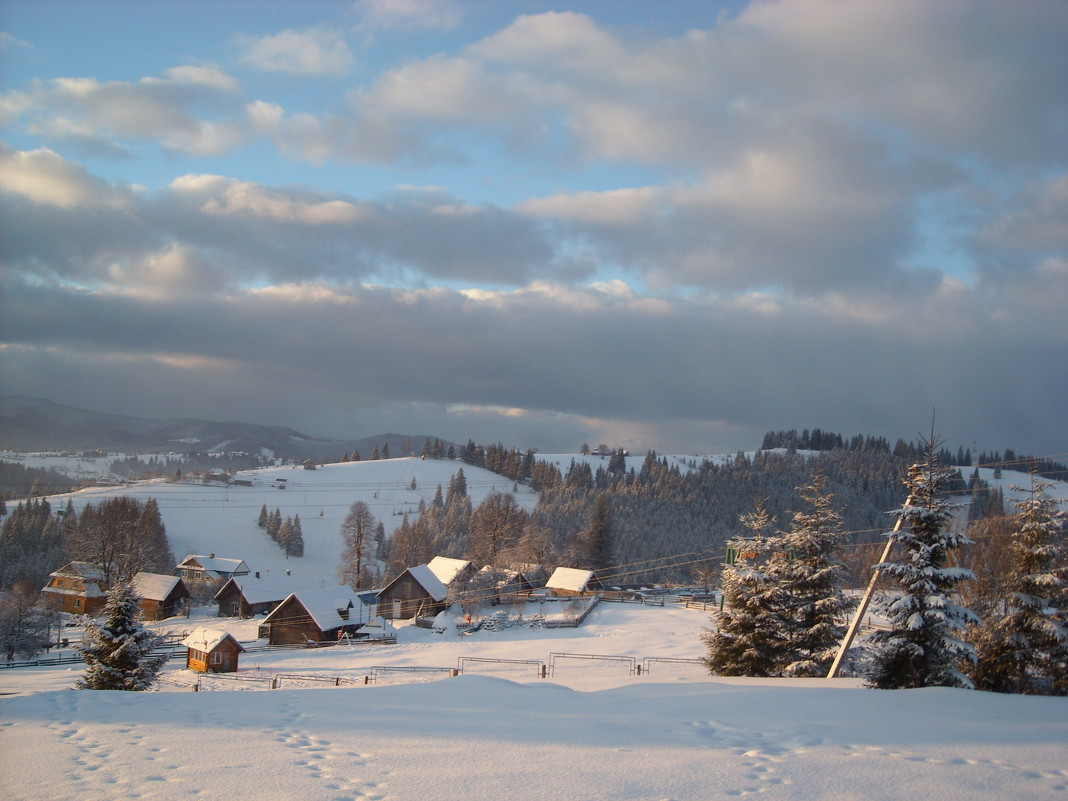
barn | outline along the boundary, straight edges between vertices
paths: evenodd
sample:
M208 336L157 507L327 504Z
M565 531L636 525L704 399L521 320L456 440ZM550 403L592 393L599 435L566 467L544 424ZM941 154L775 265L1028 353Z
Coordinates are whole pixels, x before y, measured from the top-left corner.
M289 594L263 621L262 628L266 628L269 645L316 644L336 641L346 635L354 636L361 627L371 621L377 614L377 591L355 591L346 585L339 587L302 591Z
M251 575L235 576L228 579L213 598L218 605L218 615L222 617L235 617L249 618L272 611L293 592L298 589L297 580L293 576L283 573L270 574L262 576L258 572Z
M447 588L427 565L417 565L406 569L384 587L378 596L379 614L388 619L407 619L419 616L433 616L444 610L446 606Z
M143 619L148 621L161 620L188 612L188 600L191 594L183 580L178 576L141 572L135 575L132 583L134 590L141 598L141 610Z

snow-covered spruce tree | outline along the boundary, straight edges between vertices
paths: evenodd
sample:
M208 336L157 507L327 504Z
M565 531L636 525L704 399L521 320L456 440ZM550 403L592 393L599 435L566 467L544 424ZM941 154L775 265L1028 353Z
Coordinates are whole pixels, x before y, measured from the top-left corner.
M754 511L741 516L742 525L751 532L751 536L732 540L728 545L735 558L724 566L721 581L725 609L713 617L714 627L704 629L701 638L708 649L703 661L711 674L720 675L767 677L781 675L788 647L783 613L786 608L785 591L764 571L768 551L781 548L775 537L766 535L772 521L762 502L758 502Z
M954 602L953 594L958 584L973 577L969 570L948 565L950 554L955 549L970 542L965 535L951 530L952 507L942 495L954 473L937 462L934 436L926 442L923 462L911 468L906 483L910 497L905 506L892 513L903 521L900 529L889 535L899 556L899 561L889 561L874 566L899 584L900 591L891 594L875 605L889 621L889 629L874 632L868 640L874 651L867 677L869 686L882 689L897 689L936 686L972 687L972 681L960 670L961 662L974 660L974 649L961 638L967 624L978 620L974 613Z
M163 638L143 626L140 619L140 599L128 580L115 584L109 592L103 611L103 621L99 622L91 618L84 618L85 637L78 649L85 663L84 676L74 685L78 689L142 691L150 689L165 661L165 657L149 657L150 652L159 645Z
M1002 614L971 628L978 658L971 673L978 689L1012 693L1068 695L1068 567L1063 541L1064 514L1058 507L1061 502L1046 494L1052 483L1036 480L1033 475L1030 491L1013 486L1014 491L1027 492L1023 499L1011 502L1017 511L1012 519L1013 531L1010 545L1012 560Z
M783 674L791 676L826 676L845 631L846 617L856 603L842 592L845 569L835 553L841 537L841 517L833 506L834 496L825 490L826 477L817 473L808 485L797 489L807 509L793 513L790 530L779 534L782 549L770 554L767 575L777 581L786 594L783 618L788 643Z

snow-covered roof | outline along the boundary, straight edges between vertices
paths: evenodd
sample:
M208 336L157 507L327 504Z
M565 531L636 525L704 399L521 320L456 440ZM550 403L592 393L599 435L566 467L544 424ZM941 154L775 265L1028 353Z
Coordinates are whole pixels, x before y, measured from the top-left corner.
M222 630L205 627L198 627L180 644L198 651L209 652L213 650L225 640L230 637L242 652L246 649L228 633Z
M430 597L437 601L443 601L447 595L447 589L445 585L435 574L428 565L417 565L407 569L409 574L425 589Z
M457 575L471 564L468 560L457 559L440 556L436 556L426 565L429 569L439 580L446 587L454 580Z
M545 586L551 589L559 589L579 592L584 591L594 575L594 571L573 568L559 567L553 573Z
M327 631L343 626L367 621L373 612L373 605L366 602L368 598L375 599L378 593L360 592L353 591L347 584L337 587L301 591L290 594L263 622L268 622L285 607L291 598L295 598L305 609L321 631ZM347 613L347 617L342 616L343 612Z
M180 569L191 568L197 566L206 571L222 575L246 574L250 572L248 565L241 559L190 554L176 567Z
M103 581L105 575L102 568L89 562L81 561L72 561L50 574L50 576L79 577L95 581Z
M299 588L298 578L282 573L273 573L257 577L253 574L232 577L220 589L216 595L216 599L231 586L236 586L248 604L257 604L278 601L282 600Z
M135 592L143 599L162 601L166 599L181 580L178 576L140 572L134 578L132 583Z

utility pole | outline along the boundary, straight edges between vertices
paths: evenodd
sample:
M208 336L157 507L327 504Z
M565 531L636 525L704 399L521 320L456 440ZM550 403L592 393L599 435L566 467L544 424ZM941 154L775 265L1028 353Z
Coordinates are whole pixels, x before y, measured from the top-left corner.
M873 595L875 587L881 575L881 570L875 569L864 594L848 627L838 652L827 675L827 678L835 678L839 676L844 659L861 625ZM894 540L889 536L879 563L885 563L889 558ZM903 514L899 516L891 533L896 533L901 529L904 518ZM912 496L906 498L905 507L911 506Z

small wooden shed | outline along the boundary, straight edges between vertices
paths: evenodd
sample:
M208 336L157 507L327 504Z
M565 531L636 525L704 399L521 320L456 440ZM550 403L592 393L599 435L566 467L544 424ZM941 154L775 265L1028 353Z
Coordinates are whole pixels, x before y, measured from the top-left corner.
M218 673L238 671L239 654L246 649L231 635L225 631L203 627L198 627L181 643L187 647L187 668L194 671Z
M572 568L559 567L551 575L545 586L555 596L582 596L594 594L602 589L602 585L595 571Z

